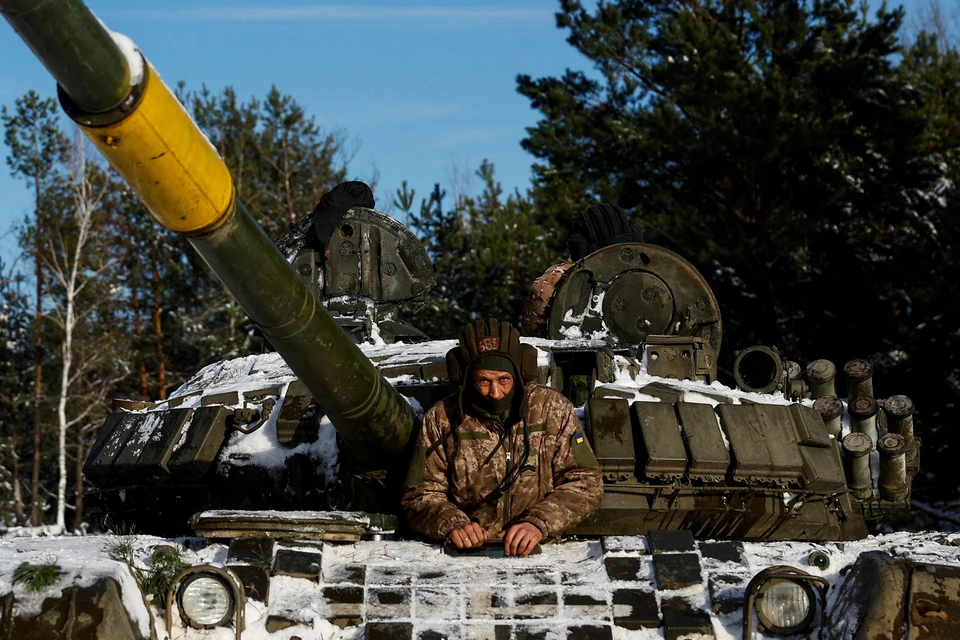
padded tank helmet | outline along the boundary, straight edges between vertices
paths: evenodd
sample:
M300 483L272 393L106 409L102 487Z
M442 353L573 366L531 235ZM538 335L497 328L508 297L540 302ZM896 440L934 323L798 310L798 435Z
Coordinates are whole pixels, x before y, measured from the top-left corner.
M513 364L515 372L524 384L535 381L537 377L537 350L530 345L520 343L520 332L508 323L491 318L467 324L459 335L459 345L448 351L446 355L447 371L451 382L462 385L466 377L466 373L486 356L495 355L506 358Z

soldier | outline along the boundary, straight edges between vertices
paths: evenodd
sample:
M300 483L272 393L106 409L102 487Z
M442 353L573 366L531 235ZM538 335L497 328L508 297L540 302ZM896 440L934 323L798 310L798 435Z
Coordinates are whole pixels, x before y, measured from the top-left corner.
M436 541L448 539L460 549L480 546L489 537L503 538L505 554L527 556L542 538L558 536L594 512L602 496L601 472L570 401L553 389L533 383L537 372L536 349L520 343L518 331L506 323L491 319L467 325L459 337L459 345L447 353L447 366L451 380L461 385L461 391L437 403L426 412L408 473L402 504L411 528Z

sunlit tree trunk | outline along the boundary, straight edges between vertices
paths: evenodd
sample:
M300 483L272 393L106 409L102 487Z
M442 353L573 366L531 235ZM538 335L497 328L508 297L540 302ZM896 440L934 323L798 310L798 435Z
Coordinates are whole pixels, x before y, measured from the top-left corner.
M159 388L158 398L162 400L167 398L166 364L163 343L162 309L160 289L160 276L157 262L159 258L155 241L151 246L151 290L154 304L152 309L157 377Z
M40 491L41 416L43 365L43 332L42 327L43 311L42 307L44 276L43 269L40 230L42 226L41 205L41 177L39 171L34 176L36 205L35 215L36 219L35 260L36 283L35 340L35 370L33 416L33 452L31 486L31 525L40 526L42 517L39 495Z
M133 254L133 247L129 246L128 251L130 269L129 286L131 294L131 304L133 315L133 324L138 357L138 370L141 398L145 400L149 400L149 381L145 358L140 350L141 340L143 334L138 282L138 273L135 266L136 260Z
M81 264L92 229L94 212L102 195L96 196L92 192L85 155L84 139L78 129L74 147L73 179L73 214L76 235L71 248L60 234L59 240L63 253L62 263L57 257L58 253L52 243L50 248L51 271L62 290L62 310L63 340L60 351L62 364L57 405L58 435L58 464L59 476L57 490L56 524L61 531L65 529L65 515L67 476L66 451L66 436L68 428L67 407L73 371L74 340L77 323L77 296L86 284L87 280L81 277Z

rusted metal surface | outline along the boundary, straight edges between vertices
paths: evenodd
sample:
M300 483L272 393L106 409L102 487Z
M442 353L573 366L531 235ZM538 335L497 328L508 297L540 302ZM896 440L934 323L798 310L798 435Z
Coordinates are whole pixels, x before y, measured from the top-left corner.
M948 640L960 638L960 567L943 565L920 564L915 567L910 578L909 597L909 628L906 638L910 640Z
M733 366L734 378L737 385L741 390L758 393L770 393L778 389L782 389L784 380L784 367L783 362L775 349L761 345L754 345L742 350L737 353Z
M859 640L898 640L903 637L904 612L903 605L906 599L909 582L909 566L886 553L877 551L862 554L854 564L847 577L847 585L828 613L827 628L831 637Z
M814 403L813 407L821 416L826 426L829 433L837 438L841 432L841 417L843 413L843 403L836 396L830 395L818 398Z
M901 435L893 433L887 433L880 437L876 448L880 454L879 479L879 491L881 499L893 501L905 500L908 492L905 455L906 445L905 439Z
M855 359L847 362L844 366L844 370L847 386L847 390L846 397L851 398L862 397L874 397L872 380L873 374L873 364L864 359Z
M911 399L904 395L895 395L886 399L883 404L883 410L887 420L887 427L890 432L903 436L906 444L906 459L909 464L915 460L919 452L915 444L913 416L914 410L914 405Z
M554 339L569 337L572 330L585 337L601 333L605 341L616 346L637 346L651 335L670 335L702 337L718 353L723 335L719 306L709 286L701 274L684 258L664 248L647 244L632 243L613 245L597 250L569 268L556 286L548 314L547 337Z
M647 371L650 375L681 380L692 380L710 383L717 378L717 357L712 347L701 338L674 336L648 336L644 344L644 359L647 364Z
M878 433L877 428L877 417L879 406L874 398L867 396L859 396L849 400L848 409L851 419L851 427L853 431L867 435L875 447L877 442Z
M806 376L809 383L813 399L829 396L836 396L835 380L837 372L835 366L831 361L824 359L819 359L808 364L806 370Z
M869 455L873 448L873 444L868 435L856 432L847 435L842 442L843 448L848 460L847 475L848 483L858 497L865 498L872 496L872 481Z

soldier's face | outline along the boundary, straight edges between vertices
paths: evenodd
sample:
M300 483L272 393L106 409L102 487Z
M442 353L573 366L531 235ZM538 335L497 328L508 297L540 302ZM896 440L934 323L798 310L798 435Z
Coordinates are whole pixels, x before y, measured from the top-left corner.
M476 387L482 396L494 400L498 400L506 396L513 389L514 383L514 378L512 374L503 371L480 369L474 369L472 373Z

